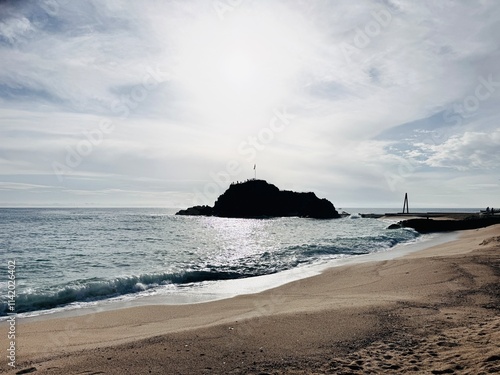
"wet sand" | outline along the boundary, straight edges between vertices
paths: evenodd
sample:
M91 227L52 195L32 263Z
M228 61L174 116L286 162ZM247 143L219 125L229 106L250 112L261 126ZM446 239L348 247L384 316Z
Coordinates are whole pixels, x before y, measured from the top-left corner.
M398 259L342 266L330 269L320 275L300 280L260 293L200 304L169 306L145 306L73 317L17 321L17 368L10 371L4 358L0 372L48 374L353 374L380 374L410 372L422 374L485 374L500 371L500 224L491 227L463 232L458 240L423 250ZM1 347L8 348L6 334L1 334ZM5 332L6 325L2 322L1 329Z

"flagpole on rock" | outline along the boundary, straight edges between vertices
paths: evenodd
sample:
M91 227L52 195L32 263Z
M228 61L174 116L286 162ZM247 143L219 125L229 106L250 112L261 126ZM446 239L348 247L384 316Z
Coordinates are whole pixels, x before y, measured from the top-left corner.
M254 169L253 167L254 171L254 179L256 179L256 164L254 164Z

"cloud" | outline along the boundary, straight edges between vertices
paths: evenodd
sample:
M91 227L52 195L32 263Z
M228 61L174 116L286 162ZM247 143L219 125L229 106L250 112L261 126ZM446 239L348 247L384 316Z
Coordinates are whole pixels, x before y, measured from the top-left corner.
M421 149L428 155L425 164L432 167L439 167L452 168L461 171L476 169L490 170L494 169L498 170L500 165L500 130L497 130L491 133L475 132L466 132L461 135L456 135L451 137L443 143L438 145L420 145Z
M49 186L33 184L20 183L4 182L0 182L0 190L35 190L40 191L41 189L45 190L49 189L47 190L53 189L53 187Z
M10 106L21 108L33 107L33 104L49 106L54 109L76 112L112 114L111 105L121 97L113 92L113 87L140 84L146 74L148 67L154 69L158 64L143 58L148 55L152 56L155 46L148 45L143 38L148 23L139 24L133 21L133 13L126 10L125 4L115 7L109 2L93 2L78 4L48 1L36 3L24 3L17 12L25 13L25 17L19 17L14 11L6 12L7 16L0 22L0 35L10 43L6 46L0 46L0 58L3 62L0 74L0 97L8 101ZM11 4L9 9L16 6Z
M29 36L34 30L30 21L25 17L21 17L19 18L12 18L0 21L0 39L12 45L18 42L23 41L21 40L29 37Z
M111 121L115 128L82 160L63 183L67 203L98 195L75 192L112 189L143 191L139 199L148 196L148 179L172 182L158 185L185 198L211 181L214 174L225 169L228 161L236 160L242 166L239 180L254 176L251 167L257 161L260 175L287 188L296 185L299 190L319 190L335 200L335 196L390 201L397 190L419 185L430 196L439 187L463 177L464 186L477 182L474 192L483 185L485 194L492 196L492 174L498 164L498 131L500 90L480 91L481 100L475 95L482 78L500 82L498 43L500 7L496 1L443 2L381 1L284 1L280 0L232 2L222 16L209 1L88 1L84 3L48 0L36 2L0 1L0 182L57 187L59 183L50 165L55 161L64 163L70 149L74 149L103 121ZM267 132L274 110L284 108L295 116L292 122L255 150L255 161L238 151L242 143ZM134 194L118 194L126 205ZM40 194L41 199L56 201L58 196ZM34 190L23 198L37 200ZM386 182L390 175L397 184Z

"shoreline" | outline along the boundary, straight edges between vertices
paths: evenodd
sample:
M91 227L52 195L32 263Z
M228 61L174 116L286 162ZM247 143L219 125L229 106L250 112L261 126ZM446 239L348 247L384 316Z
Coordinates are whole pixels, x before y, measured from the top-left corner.
M70 317L82 316L99 312L111 311L144 306L171 306L203 303L219 301L245 295L257 294L267 290L279 287L291 282L316 276L331 268L377 261L395 259L424 249L456 240L460 232L442 233L426 234L408 243L400 243L389 249L366 254L343 258L326 260L319 263L311 264L273 274L257 276L248 278L204 282L192 289L188 289L183 293L178 290L168 291L160 291L156 294L143 296L124 296L95 302L80 307L68 306L46 310L17 314L18 318L29 322ZM0 326L8 317L1 317Z
M107 373L179 373L183 374L214 373L257 373L267 371L286 371L294 369L305 375L310 368L337 373L342 369L362 373L371 368L400 372L403 363L422 369L438 361L430 354L430 363L412 363L399 355L398 347L389 344L404 333L414 340L421 336L427 340L448 326L452 330L466 323L470 333L490 327L489 335L500 332L498 295L487 285L498 285L498 251L500 247L500 224L488 228L460 232L460 239L416 251L395 259L382 259L330 268L319 275L294 281L256 294L241 295L228 299L188 305L143 306L79 316L19 322L18 367L12 374L24 368L36 367L37 373L58 374L91 371ZM475 363L487 369L500 365L500 356L496 360L497 346L491 347L487 342L482 344L486 349L473 353L466 351L469 357L489 355L494 359ZM452 341L454 345L433 345L433 351L457 350L459 340ZM405 346L415 352L432 344L433 340ZM380 364L373 363L374 352L380 354ZM390 351L394 360L381 358ZM473 366L472 361L464 360L462 366ZM2 373L8 370L4 364L1 368Z

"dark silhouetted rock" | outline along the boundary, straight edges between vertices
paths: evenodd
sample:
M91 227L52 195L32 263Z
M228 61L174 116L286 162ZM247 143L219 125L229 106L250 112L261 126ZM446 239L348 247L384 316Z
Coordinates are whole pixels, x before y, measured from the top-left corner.
M389 225L387 229L401 229L402 227L403 226L399 223L395 223L390 225Z
M175 214L177 215L182 215L203 216L213 216L213 208L209 206L205 205L203 206L195 206L184 210L180 210L180 211Z
M476 229L486 227L491 225L500 224L500 217L491 216L489 217L484 217L472 215L464 219L456 220L444 220L422 219L411 219L402 221L398 223L398 227L405 227L412 228L420 233L444 232L461 230Z
M232 184L216 201L213 208L204 205L202 209L198 206L179 211L177 215L197 215L239 218L284 217L294 216L324 219L336 218L340 217L333 204L326 199L320 199L313 192L301 193L289 191L280 191L275 185L270 184L263 180L250 180L243 183Z

